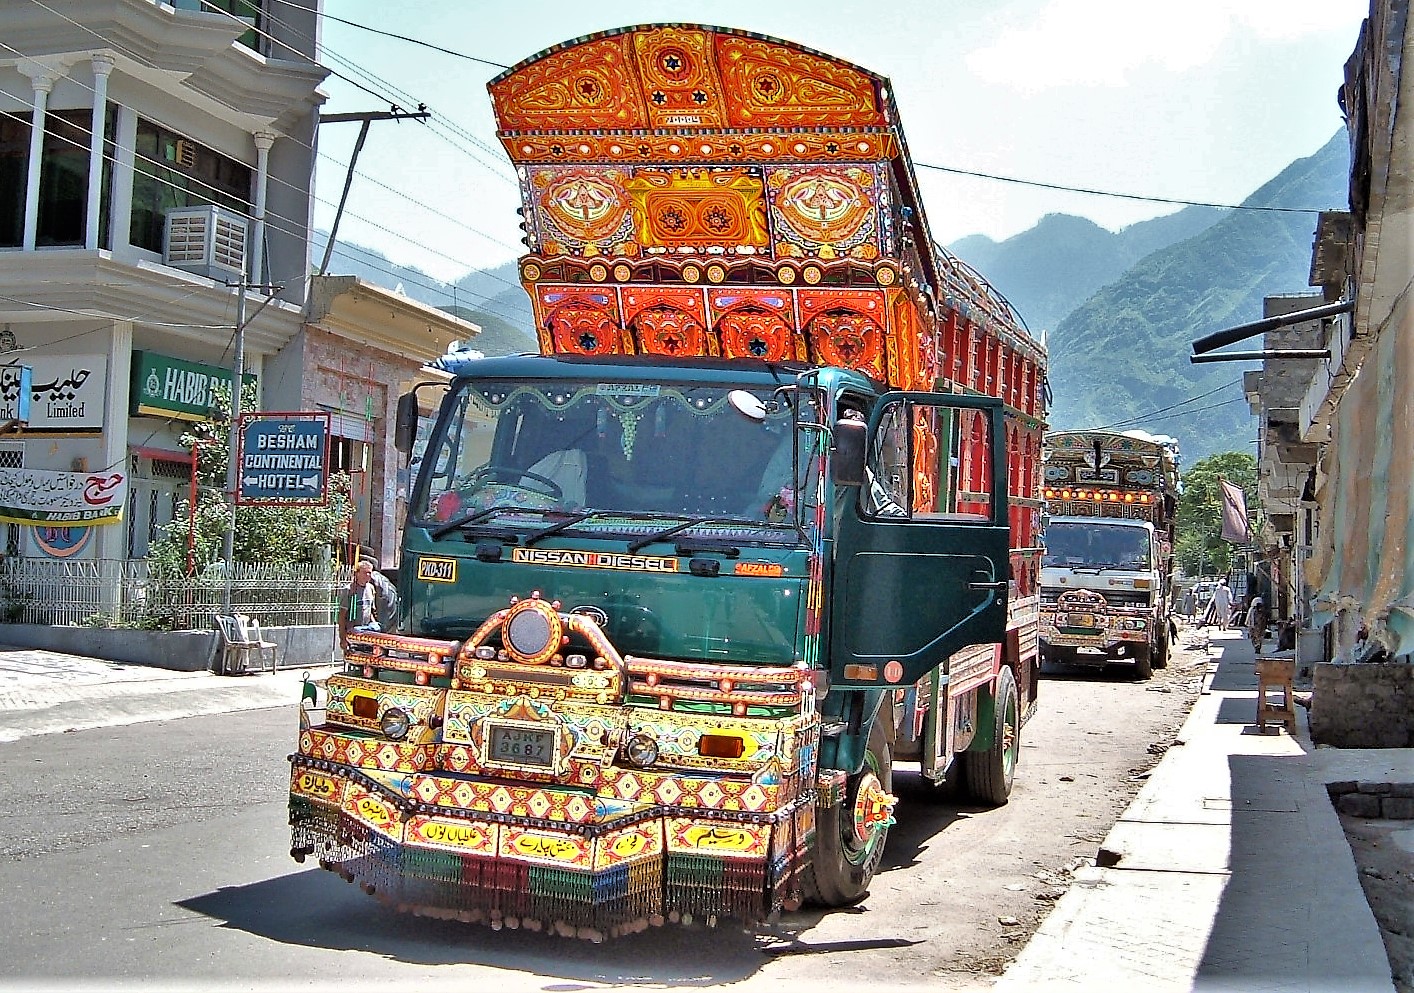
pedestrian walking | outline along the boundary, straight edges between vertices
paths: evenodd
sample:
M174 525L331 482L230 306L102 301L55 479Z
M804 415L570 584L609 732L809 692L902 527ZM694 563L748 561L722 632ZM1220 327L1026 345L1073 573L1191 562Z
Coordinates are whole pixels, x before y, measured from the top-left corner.
M345 608L340 612L339 629L341 649L347 650L349 632L392 630L395 622L398 604L398 596L391 582L377 570L372 560L364 559L357 564L346 597Z
M1269 615L1261 596L1253 597L1245 618L1245 625L1255 650L1260 652L1264 638L1269 617Z
M1186 617L1190 622L1193 620L1196 609L1196 601L1193 589L1190 588L1183 593L1180 609L1180 613Z
M1223 629L1227 629L1231 624L1232 596L1227 584L1227 578L1222 578L1215 589L1204 620L1204 626L1216 625Z

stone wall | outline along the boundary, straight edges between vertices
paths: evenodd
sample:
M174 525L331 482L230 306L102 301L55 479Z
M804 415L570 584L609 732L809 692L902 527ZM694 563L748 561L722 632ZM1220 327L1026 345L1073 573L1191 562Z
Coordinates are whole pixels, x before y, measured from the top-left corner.
M1414 747L1414 665L1395 662L1329 662L1316 664L1310 716L1311 735L1313 742L1347 748L1395 748Z
M180 671L201 671L213 668L217 639L216 631L156 631L20 624L0 624L0 644L31 648ZM279 668L329 664L334 659L337 646L336 628L332 626L265 627L262 632L265 639L276 643L275 658Z
M1367 781L1341 781L1327 784L1327 791L1340 813L1366 818L1414 819L1414 782L1391 783Z

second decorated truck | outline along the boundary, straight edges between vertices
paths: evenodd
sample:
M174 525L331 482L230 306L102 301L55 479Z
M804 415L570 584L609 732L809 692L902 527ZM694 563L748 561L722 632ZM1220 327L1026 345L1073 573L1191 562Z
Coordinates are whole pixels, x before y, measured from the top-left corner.
M304 710L289 783L293 856L317 861L402 911L600 939L671 921L761 920L806 900L837 908L865 897L895 816L894 762L917 762L924 780L995 806L1008 801L1025 721L1036 705L1041 443L1045 427L1045 354L1007 303L973 271L933 243L887 79L783 40L703 25L645 25L580 38L532 56L489 83L500 136L519 177L528 250L518 269L534 310L541 355L442 360L451 382L401 403L397 438L416 466L401 551L399 631L350 633L345 670L328 678L324 713Z
M1113 662L1130 663L1138 679L1150 679L1153 668L1166 666L1175 628L1172 619L1175 517L1180 490L1177 440L1143 432L1067 431L1046 435L1044 495L1048 508L1041 579L1041 655L1043 662L1101 666Z

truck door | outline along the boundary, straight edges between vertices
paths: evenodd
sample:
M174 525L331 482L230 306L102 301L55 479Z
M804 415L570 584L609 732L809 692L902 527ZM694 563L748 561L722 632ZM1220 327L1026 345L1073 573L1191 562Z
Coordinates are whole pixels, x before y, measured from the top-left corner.
M887 393L875 404L867 435L863 483L844 491L836 542L830 649L831 680L839 686L908 686L965 645L1004 641L1009 563L1009 532L1001 402L992 398L906 392Z

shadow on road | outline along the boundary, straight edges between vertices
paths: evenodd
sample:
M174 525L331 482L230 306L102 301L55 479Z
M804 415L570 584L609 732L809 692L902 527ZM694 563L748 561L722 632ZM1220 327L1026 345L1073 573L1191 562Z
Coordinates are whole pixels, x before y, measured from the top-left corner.
M400 914L386 908L329 872L310 869L246 885L226 887L178 902L179 906L221 922L222 926L286 944L325 949L365 952L413 965L434 966L469 964L518 971L568 983L591 983L596 986L649 984L667 988L713 987L747 979L772 960L784 956L901 947L917 943L907 939L886 937L813 942L802 937L826 915L823 911L790 913L775 922L751 930L729 923L716 928L669 925L613 940L601 945L522 930L496 932L485 926Z

